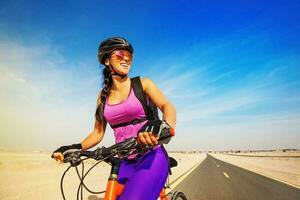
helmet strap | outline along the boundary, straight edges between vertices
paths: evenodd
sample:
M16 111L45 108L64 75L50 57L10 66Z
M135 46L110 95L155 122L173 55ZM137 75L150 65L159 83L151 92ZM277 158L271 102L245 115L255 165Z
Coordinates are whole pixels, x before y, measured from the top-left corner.
M122 78L124 78L128 76L127 74L125 75L118 74L116 71L115 73L115 71L112 66L113 65L108 64L110 65L105 66L108 67L110 70L110 76L118 76Z
M123 78L127 77L127 73L126 75L122 75L115 73L110 75L113 76L118 76L122 78Z

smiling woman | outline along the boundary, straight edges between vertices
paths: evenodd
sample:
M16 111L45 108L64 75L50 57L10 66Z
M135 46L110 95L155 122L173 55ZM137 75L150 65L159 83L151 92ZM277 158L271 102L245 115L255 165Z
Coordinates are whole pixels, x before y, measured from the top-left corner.
M111 54L110 59L106 59L105 61L105 65L107 66L111 66L110 69L112 72L116 72L111 75L118 75L122 77L127 74L129 73L130 68L132 60L132 55L129 51L122 49L117 49L119 50L114 50ZM116 67L113 67L114 66ZM121 75L122 74L124 75Z
M174 129L176 121L176 111L172 104L165 98L163 94L149 78L129 78L128 75L131 67L133 55L133 49L130 43L125 39L121 37L113 37L105 40L100 44L98 51L98 59L100 63L104 65L103 72L103 87L99 95L97 103L96 118L94 130L82 143L66 146L62 146L53 153L53 158L61 162L65 156L62 154L72 149L81 149L86 150L98 144L103 138L107 123L113 128L116 143L120 143L129 138L133 137L137 137L140 142L150 146L157 145L144 154L138 155L136 154L129 158L123 159L121 162L118 177L118 182L122 184L126 185L124 190L118 199L138 199L153 200L157 199L165 184L169 170L169 158L163 146L157 144L160 138L160 133L163 128L169 132ZM142 93L162 111L163 115L163 121L156 119L152 119L145 108L135 87L137 82L137 79L140 83L140 88Z

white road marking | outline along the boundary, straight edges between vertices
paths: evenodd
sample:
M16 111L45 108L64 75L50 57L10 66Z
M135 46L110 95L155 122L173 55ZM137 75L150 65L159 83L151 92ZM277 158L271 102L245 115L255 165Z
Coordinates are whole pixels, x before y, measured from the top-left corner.
M227 178L229 178L229 175L227 173L223 172L224 176Z

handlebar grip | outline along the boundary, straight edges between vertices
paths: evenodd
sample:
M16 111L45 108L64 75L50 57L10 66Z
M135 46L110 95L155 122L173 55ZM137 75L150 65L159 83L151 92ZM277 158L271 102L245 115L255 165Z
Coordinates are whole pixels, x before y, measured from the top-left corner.
M158 143L160 144L164 143L162 144L168 144L171 139L175 134L175 132L173 128L172 127L168 128L162 129L159 137Z
M93 158L95 154L95 151L81 151L80 154L80 156L84 156L89 158Z
M158 144L168 144L171 139L171 138L175 136L175 132L174 128L171 127L167 128L163 127L160 131L158 142ZM143 144L139 137L137 137L137 143L139 144Z

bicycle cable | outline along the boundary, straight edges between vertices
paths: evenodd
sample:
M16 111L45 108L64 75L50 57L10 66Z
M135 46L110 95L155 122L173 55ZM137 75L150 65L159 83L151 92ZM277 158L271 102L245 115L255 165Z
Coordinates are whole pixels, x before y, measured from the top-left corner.
M85 174L84 171L84 166L83 161L84 161L91 158L87 158L81 159L80 163L82 164L82 168L81 175L82 173L81 177L78 170L78 166L75 166L76 171L79 179L80 181L77 191L77 200L79 200L79 191L81 194L81 199L83 199L83 187L89 192L93 194L100 194L106 192L104 191L106 190L97 192L93 191L86 186L83 181L84 179L94 167L106 159L113 155L113 153L98 161L91 167L89 169ZM65 171L62 176L60 185L61 189L61 192L64 200L66 200L65 195L63 189L63 182L66 174L72 166L71 164Z
M85 163L81 162L82 166L82 175L80 176L77 166L75 166L77 174L80 180L80 182L77 191L77 200L79 200L79 191L81 194L81 199L83 199L83 192L82 187L83 187L89 192L93 194L100 194L106 192L104 189L104 191L96 192L91 190L85 185L83 181L84 179L89 173L93 168L103 161L110 157L114 154L118 154L119 153L123 151L120 151L120 152L116 152L112 153L104 158L95 163L92 167L90 167L88 171L84 174L84 169L83 171L84 165L84 164ZM86 160L91 158L85 158L87 159L82 159L82 161Z
M60 186L62 195L64 200L66 200L65 197L63 189L63 181L66 174L72 166L70 165L65 171L63 174L63 175L61 179Z
M93 194L100 194L106 192L105 190L103 191L97 192L93 191L86 186L83 181L84 181L85 177L89 174L92 169L100 163L110 157L114 154L118 154L119 153L123 151L120 151L120 152L116 152L112 153L104 158L103 158L98 161L91 167L89 169L85 174L84 171L84 165L83 161L87 160L92 158L88 158L80 159L80 164L82 164L81 177L78 170L78 165L76 166L75 167L77 175L80 181L79 186L78 184L77 195L77 200L79 200L79 194L80 192L81 200L83 200L83 187L89 192ZM65 171L61 179L61 192L64 200L66 200L63 189L63 181L66 174L72 166L71 164ZM170 192L166 195L167 196Z
M81 164L82 164L82 168L81 177L78 170L78 168L76 165L76 171L80 181L77 191L77 200L79 200L79 197L78 196L80 191L81 195L81 199L83 199L83 187L89 192L93 194L100 194L106 192L104 191L97 192L93 191L87 187L84 183L84 179L88 174L91 170L92 169L101 162L104 160L101 160L99 161L92 166L85 174L84 171L84 165L83 161Z

